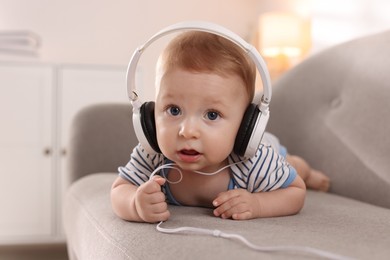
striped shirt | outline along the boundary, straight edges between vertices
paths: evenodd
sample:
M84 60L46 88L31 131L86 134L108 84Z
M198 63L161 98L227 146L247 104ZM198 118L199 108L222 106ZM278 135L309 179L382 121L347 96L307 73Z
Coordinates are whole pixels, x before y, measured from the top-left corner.
M288 163L283 155L278 152L283 148L276 137L268 133L265 133L261 144L257 152L253 158L245 159L233 153L228 156L229 164L235 164L230 167L232 178L228 189L240 188L248 190L250 192L272 191L281 188L286 188L293 182L297 174L295 169ZM138 186L147 181L155 169L160 166L169 162L169 160L161 154L149 155L139 143L134 149L131 155L130 161L123 167L119 167L119 176Z

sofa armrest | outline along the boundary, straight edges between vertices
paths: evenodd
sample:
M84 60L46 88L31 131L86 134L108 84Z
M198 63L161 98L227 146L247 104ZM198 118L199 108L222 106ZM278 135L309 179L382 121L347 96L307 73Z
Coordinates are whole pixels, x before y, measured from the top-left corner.
M133 148L138 142L133 129L132 122L132 109L131 104L111 103L105 104L97 104L86 107L79 111L75 117L71 125L67 168L68 176L70 183L88 174L99 172L117 172L117 167L127 163L130 154Z

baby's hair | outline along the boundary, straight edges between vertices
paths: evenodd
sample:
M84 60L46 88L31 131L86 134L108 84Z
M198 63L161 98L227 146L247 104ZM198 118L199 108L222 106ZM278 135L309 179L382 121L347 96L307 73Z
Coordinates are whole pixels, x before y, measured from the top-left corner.
M256 70L254 63L244 51L244 50L229 40L217 35L205 32L195 31L191 31L182 33L172 40L165 49L159 59L157 66L156 87L159 88L162 77L168 72L178 68L192 72L196 72L215 73L223 77L231 75L237 75L242 79L249 97L249 103L253 100L255 90Z

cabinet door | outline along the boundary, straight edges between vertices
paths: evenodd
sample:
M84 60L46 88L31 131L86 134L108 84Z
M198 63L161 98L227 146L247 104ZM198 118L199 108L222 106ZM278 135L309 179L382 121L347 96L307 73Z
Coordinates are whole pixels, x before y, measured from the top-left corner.
M60 123L61 148L64 154L61 164L63 191L69 186L66 174L66 151L69 137L68 136L72 120L76 113L82 108L93 104L100 103L120 102L129 104L129 110L132 109L127 97L126 82L126 67L112 66L82 66L67 66L59 69L59 78L61 110Z
M27 65L0 64L0 86L1 90L0 101L0 116L1 120L0 135L0 242L24 240L28 238L35 239L52 235L53 217L52 207L55 198L52 188L55 181L53 177L52 142L52 117L53 106L52 102L53 78L53 71L51 67Z

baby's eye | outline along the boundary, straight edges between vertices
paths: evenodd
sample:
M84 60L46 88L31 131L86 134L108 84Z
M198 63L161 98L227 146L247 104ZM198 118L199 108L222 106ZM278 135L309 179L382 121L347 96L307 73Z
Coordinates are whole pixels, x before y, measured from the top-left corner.
M209 111L208 113L207 111L206 117L207 115L207 119L211 120L215 120L218 119L219 115L219 113L214 111Z
M167 111L170 115L175 116L180 115L181 111L180 108L179 108L175 106L172 106L168 108Z

